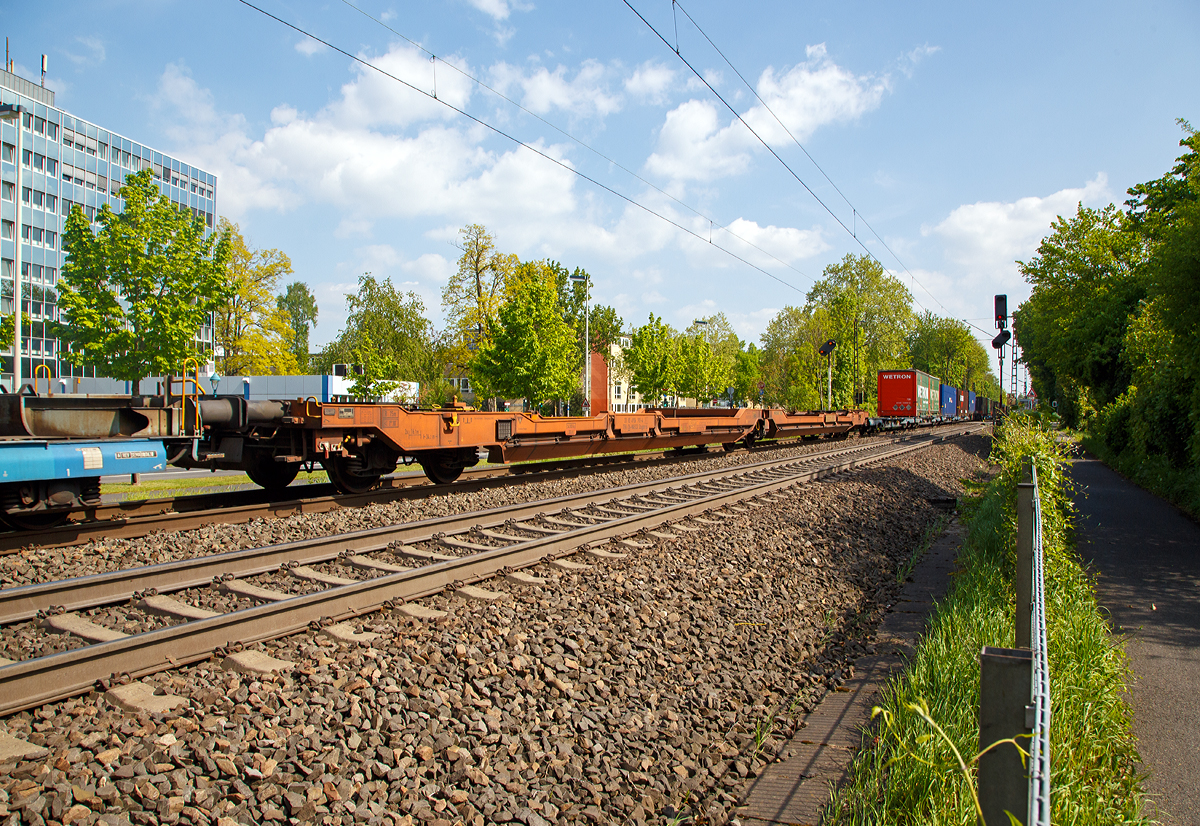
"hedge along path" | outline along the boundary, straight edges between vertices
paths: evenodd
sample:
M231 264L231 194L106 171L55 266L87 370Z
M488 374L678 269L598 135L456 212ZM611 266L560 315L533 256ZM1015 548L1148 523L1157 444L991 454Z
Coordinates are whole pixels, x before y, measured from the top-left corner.
M1037 467L1042 501L1051 692L1052 822L1062 824L1150 823L1142 814L1145 792L1137 770L1139 758L1131 731L1131 712L1123 697L1129 671L1124 653L1098 608L1092 578L1078 560L1071 538L1072 513L1065 474L1067 447L1057 442L1053 433L1032 417L1013 417L997 428L991 456L1000 473L966 506L970 523L967 541L959 555L961 572L946 599L937 605L924 638L906 673L888 684L875 725L866 733L866 748L855 761L849 782L835 794L825 821L834 824L977 824L974 796L975 770L973 760L964 776L950 743L970 762L978 750L979 652L983 646L1011 646L1014 634L1012 576L1015 560L1015 499L1022 458L1031 455ZM923 706L946 735L942 736L915 710Z

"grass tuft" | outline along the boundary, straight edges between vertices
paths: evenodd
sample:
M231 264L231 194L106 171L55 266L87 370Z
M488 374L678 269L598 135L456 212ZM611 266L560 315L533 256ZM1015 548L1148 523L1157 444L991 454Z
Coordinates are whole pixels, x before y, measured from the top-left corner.
M1075 555L1070 531L1072 511L1065 472L1066 450L1051 432L1030 417L1016 417L997 428L991 458L1000 471L982 493L964 500L964 517L969 520L968 538L959 556L961 572L948 596L936 606L924 637L906 673L888 683L877 717L884 723L870 728L845 786L835 794L825 819L831 824L976 824L975 761L978 750L979 652L983 646L1011 646L1014 637L1012 575L1015 559L1015 500L1022 456L1033 456L1038 469L1042 503L1053 716L1051 726L1053 824L1150 823L1141 815L1144 797L1129 709L1123 698L1128 670L1126 660L1096 603L1092 580Z

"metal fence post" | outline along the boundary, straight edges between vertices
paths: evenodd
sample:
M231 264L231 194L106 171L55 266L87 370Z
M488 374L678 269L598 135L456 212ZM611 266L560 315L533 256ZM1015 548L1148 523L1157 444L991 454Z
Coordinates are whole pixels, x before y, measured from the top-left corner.
M1031 651L1025 650L984 647L980 656L979 748L981 752L998 741L1028 735L1026 707L1029 703L1033 663ZM980 757L978 769L978 794L983 816L982 826L1007 826L1010 822L1005 812L1009 812L1021 821L1026 817L1028 802L1028 774L1020 753L1012 743L1006 743L995 747ZM1028 752L1028 741L1025 737L1016 741Z
M1037 494L1036 473L1030 461L1026 459L1023 464L1022 480L1017 486L1017 532L1016 565L1014 577L1015 599L1015 648L1031 648L1034 518L1034 499Z

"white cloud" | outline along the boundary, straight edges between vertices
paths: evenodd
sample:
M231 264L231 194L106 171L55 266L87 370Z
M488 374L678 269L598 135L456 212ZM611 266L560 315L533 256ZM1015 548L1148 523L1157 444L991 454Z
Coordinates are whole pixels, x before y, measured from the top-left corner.
M82 53L78 53L62 50L62 52L67 59L78 66L91 65L97 65L106 61L106 49L103 42L99 38L92 36L76 36L75 41L83 47ZM37 72L40 77L40 64Z
M935 54L941 50L941 46L930 46L926 44L903 54L898 61L900 71L907 77L912 77L918 64L931 55Z
M493 85L507 94L513 87L521 89L521 105L535 113L544 114L556 109L582 117L603 117L620 110L622 103L621 97L609 91L608 80L611 71L598 61L585 59L572 79L568 79L566 66L558 65L553 72L544 67L538 67L528 74L519 68L506 63L499 63L491 69Z
M427 253L419 256L416 260L404 263L403 269L417 278L419 283L445 284L457 269L457 264L448 260L440 254Z
M361 236L365 237L370 235L373 228L373 222L366 218L360 217L346 216L340 221L338 226L334 231L334 236L339 239L347 239L356 236Z
M716 106L708 101L692 100L684 103L667 114L665 122L660 131L657 149L647 160L646 167L653 174L676 180L709 180L741 173L749 166L750 155L747 149L745 130L741 124L722 128Z
M627 92L634 97L651 104L665 104L667 93L674 84L676 79L676 72L663 64L652 61L647 61L641 65L625 81L624 87Z
M759 226L756 222L738 218L729 225L729 234L723 233L724 245L757 265L765 267L778 266L780 260L789 264L801 259L811 257L829 249L829 245L822 236L820 227L804 230L789 227ZM750 244L760 249L754 249Z
M945 256L952 262L975 274L995 279L998 283L1007 285L1020 283L1014 261L1031 257L1057 215L1072 216L1081 201L1085 206L1099 206L1112 202L1106 174L1100 173L1082 187L1064 189L1045 197L1030 196L1011 202L979 202L958 207L936 226L922 228L922 234L938 236L945 243Z
M322 43L310 37L306 37L296 43L294 47L297 52L309 57L326 51L327 47Z
M891 83L887 76L856 75L834 63L828 56L824 43L806 48L806 61L782 72L769 67L762 72L757 84L757 92L770 109L758 104L742 114L743 119L768 143L779 144L790 141L780 121L797 140L804 141L820 126L855 120L879 106ZM651 173L677 180L709 180L743 172L758 141L743 124L733 120L724 126L716 106L706 101L691 100L670 111L660 132L658 146L645 165Z
M819 127L828 124L853 121L879 106L885 92L890 90L890 81L887 77L859 76L837 65L829 58L824 44L806 47L807 61L779 74L771 67L765 69L759 79L757 89L759 95L798 141L804 142ZM760 106L756 106L743 116L765 140L772 143L783 143L790 140L772 115Z
M483 12L498 21L507 19L512 9L508 0L468 0L471 6Z

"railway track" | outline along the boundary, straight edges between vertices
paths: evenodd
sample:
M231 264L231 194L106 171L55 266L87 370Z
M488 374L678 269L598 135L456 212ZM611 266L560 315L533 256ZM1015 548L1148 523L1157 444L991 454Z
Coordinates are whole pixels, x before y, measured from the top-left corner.
M219 655L238 663L244 645L285 636L315 626L344 641L370 642L343 622L382 608L430 619L438 613L410 601L451 589L466 598L489 600L501 596L472 584L500 575L522 584L538 584L540 579L522 570L543 563L574 571L588 566L565 558L585 552L593 561L621 559L623 549L640 547L637 534L696 531L719 523L720 513L752 498L759 507L784 488L864 465L877 464L982 427L968 424L936 435L851 445L797 457L782 458L573 496L67 580L0 590L0 623L67 635L71 649L0 666L0 715L90 691L94 686L146 675ZM109 606L123 603L122 612L142 612L154 628L130 637L97 621Z
M259 518L318 513L428 496L442 491L467 492L514 484L559 479L590 472L604 472L643 463L669 464L693 460L706 451L679 452L667 450L648 453L590 457L585 459L496 466L466 470L460 480L450 485L436 485L420 474L396 476L385 479L380 488L363 494L338 494L331 483L290 487L278 493L261 489L164 497L111 503L70 511L70 523L36 530L0 530L0 554L12 553L33 543L45 547L62 547L81 544L98 537L137 538L160 530L187 530L212 523L237 524Z
M438 485L419 474L389 477L380 488L361 494L340 494L328 483L290 487L279 493L260 489L166 497L111 503L70 511L70 522L60 526L30 530L0 530L0 554L13 553L32 544L50 548L78 545L99 537L136 538L158 531L189 530L207 524L241 524L253 519L318 513L424 497L448 491L457 493L477 491L520 483L546 481L643 465L668 465L695 460L699 456L719 453L704 449L666 450L634 454L600 455L583 459L551 461L468 469L458 481L449 485ZM751 451L768 451L797 444L790 440L757 445Z

